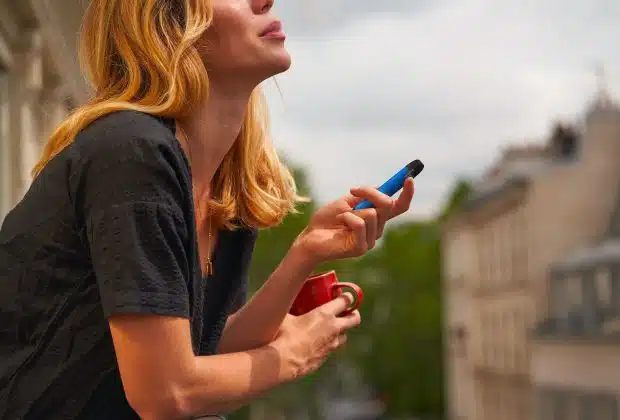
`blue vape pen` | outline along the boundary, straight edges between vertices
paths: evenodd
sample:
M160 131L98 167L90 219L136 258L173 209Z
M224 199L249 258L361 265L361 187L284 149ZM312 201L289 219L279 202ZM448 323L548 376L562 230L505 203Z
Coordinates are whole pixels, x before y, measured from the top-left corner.
M405 181L408 177L414 178L424 169L424 165L421 161L416 159L408 164L394 175L378 188L379 191L389 196L392 196L402 189ZM368 200L364 200L353 209L357 210L369 208L373 208L374 204Z

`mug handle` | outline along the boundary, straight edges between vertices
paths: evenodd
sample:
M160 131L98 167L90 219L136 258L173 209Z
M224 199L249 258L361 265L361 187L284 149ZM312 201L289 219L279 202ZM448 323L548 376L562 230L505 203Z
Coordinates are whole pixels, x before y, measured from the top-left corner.
M332 296L336 290L347 289L346 291L353 291L354 300L350 307L349 307L339 315L344 316L349 314L358 309L363 301L364 295L363 290L357 285L353 283L347 282L339 282L331 285L332 292Z

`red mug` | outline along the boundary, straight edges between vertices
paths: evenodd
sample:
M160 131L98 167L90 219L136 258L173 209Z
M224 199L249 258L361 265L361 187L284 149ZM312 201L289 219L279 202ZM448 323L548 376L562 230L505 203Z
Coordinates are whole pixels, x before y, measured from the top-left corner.
M350 292L354 298L353 303L340 315L346 315L351 313L359 308L363 300L364 295L362 289L357 285L353 283L343 282L339 282L335 271L330 271L325 273L314 275L308 278L305 282L295 300L289 312L290 314L298 316L306 313L340 296L345 292Z

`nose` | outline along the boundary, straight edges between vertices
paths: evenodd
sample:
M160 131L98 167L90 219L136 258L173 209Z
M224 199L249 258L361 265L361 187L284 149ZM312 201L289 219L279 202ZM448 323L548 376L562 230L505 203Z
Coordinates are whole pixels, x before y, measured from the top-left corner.
M267 13L273 8L275 0L252 0L252 8L255 14L265 14Z

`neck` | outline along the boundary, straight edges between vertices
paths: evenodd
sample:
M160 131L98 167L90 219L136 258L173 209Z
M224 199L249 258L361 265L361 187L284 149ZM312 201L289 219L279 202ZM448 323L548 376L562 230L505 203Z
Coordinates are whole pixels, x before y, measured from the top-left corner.
M207 190L217 170L239 135L247 109L251 90L227 89L222 89L211 83L208 99L185 118L176 121L180 129L176 134L191 163L193 179L196 187Z

